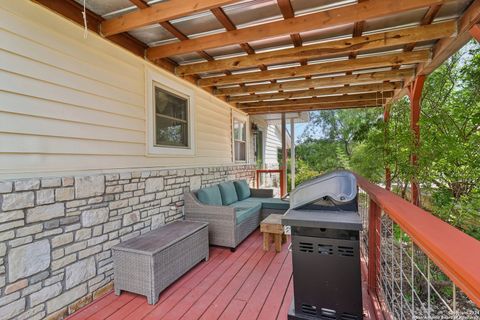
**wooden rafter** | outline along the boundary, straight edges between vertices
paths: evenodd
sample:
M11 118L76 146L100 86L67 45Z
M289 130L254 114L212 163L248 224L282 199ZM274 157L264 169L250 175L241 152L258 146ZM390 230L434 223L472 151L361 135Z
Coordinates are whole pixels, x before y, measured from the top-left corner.
M439 11L442 6L442 4L438 4L436 5L430 6L427 11L422 18L420 22L420 26L430 25ZM410 43L405 45L403 51L406 52L413 51L418 41L413 41ZM398 64L397 66L393 66L392 69L399 69L400 67Z
M379 105L376 101L372 100L368 100L364 101L360 101L340 102L319 104L305 105L279 106L268 106L266 107L252 108L244 111L251 115L258 114L264 114L286 112L298 112L320 110L338 109L353 108L378 107Z
M375 92L386 92L401 88L401 82L394 82L390 83L381 83L361 85L334 87L315 89L292 91L276 93L248 95L235 96L231 96L226 100L229 102L247 102L262 101L274 99L290 99L308 97L316 97L324 95L345 94Z
M480 24L476 23L469 31L473 38L474 37L479 43L480 41Z
M330 58L354 51L359 52L370 50L388 48L401 45L405 45L414 42L419 42L438 39L451 36L456 33L456 25L455 21L450 21L437 24L380 33L343 40L337 40L295 48L281 50L270 52L260 53L253 55L224 59L216 60L209 62L200 63L178 66L175 71L180 76L205 72L212 72L224 70L231 70L247 68L256 66L260 64L277 64L294 62L303 59L312 60L310 59Z
M221 7L211 9L212 14L216 17L216 18L224 27L227 31L232 31L237 29L235 25L226 14ZM247 43L241 43L240 46L248 55L256 54L253 48ZM266 66L262 64L262 65L257 66L262 70L267 70ZM230 71L226 69L228 73L230 72Z
M457 33L455 37L443 38L439 40L433 49L432 59L426 63L420 64L417 66L415 74L405 80L404 89L397 91L392 100L395 100L409 93L406 88L415 80L416 75L428 75L441 65L442 63L466 44L471 38L470 30L475 24L480 22L480 0L474 0L470 6L465 11L461 17L457 21Z
M147 49L147 58L154 59L201 50L253 41L273 37L295 33L328 28L358 21L376 18L392 14L434 5L443 3L447 0L369 0L365 2L306 15L269 23L197 38L182 42L163 45Z
M240 87L219 88L212 92L216 95L235 95L247 93L254 93L284 90L304 89L328 86L359 83L382 81L388 80L397 81L401 81L414 75L414 69L406 69L404 70L386 71L340 76L328 77L304 80L281 82L271 84L251 85Z
M442 6L441 4L437 4L439 5L434 5L429 7L429 8L423 17L420 22L420 26L430 25L433 21ZM406 45L405 44L404 51L412 51L416 45L418 41L411 41L413 42Z
M434 47L432 60L424 65L420 65L417 69L418 69L419 74L429 74L451 55L456 52L472 38L469 32L474 25L480 21L480 0L475 0L464 13L457 23L458 24L457 28L458 32L456 37L446 38L440 39L435 47Z
M290 0L277 0L277 3L284 18L285 19L287 19L294 18L295 14L292 6ZM301 37L299 33L294 33L290 35L290 36L295 47L299 47L302 46L303 42Z
M272 106L279 106L304 105L313 104L332 103L341 102L360 101L373 100L376 102L383 101L387 98L392 97L392 91L388 91L381 93L377 92L373 93L357 94L334 96L319 97L313 98L293 99L289 100L269 101L265 101L249 103L244 103L236 105L241 109L249 110L247 109L251 108L265 107Z
M83 7L73 0L55 1L57 0L31 0L34 2L42 5L50 9L79 24L83 24L83 19L81 13L83 11ZM145 44L127 34L117 35L118 36L109 37L109 40L123 47L133 53L139 56L143 56L147 47ZM96 33L100 33L99 25L104 19L93 12L87 9L86 12L87 25L88 29ZM173 69L174 65L172 64L171 68Z
M233 22L230 19L225 13L221 7L217 8L211 9L211 11L217 19L224 27L227 31L232 31L237 29ZM247 43L240 43L239 45L246 53L250 55L255 53L254 49Z
M163 21L158 24L168 31L178 39L181 41L188 40L188 37L175 27L168 21ZM136 5L139 9L145 9L150 7L150 5L143 0L128 0L131 2ZM204 51L201 51L197 52L201 57L209 61L213 61L213 58L205 52Z
M226 85L247 82L256 82L275 79L281 79L299 77L310 75L326 74L350 71L354 71L386 67L402 64L413 64L427 61L430 57L430 50L423 50L421 51L389 54L378 56L373 56L345 61L346 60L321 63L303 66L256 72L238 74L227 76L222 76L199 79L197 83L200 86Z
M194 13L225 5L238 1L239 0L197 0L193 1L177 0L171 0L169 1L161 2L148 7L107 20L101 23L101 33L105 36L109 36L153 24L171 20L177 18ZM200 49L192 51L199 51Z

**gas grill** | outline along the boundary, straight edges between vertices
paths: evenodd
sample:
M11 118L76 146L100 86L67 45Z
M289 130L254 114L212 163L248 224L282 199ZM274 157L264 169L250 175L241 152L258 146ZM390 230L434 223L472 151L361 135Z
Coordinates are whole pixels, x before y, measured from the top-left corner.
M293 274L294 296L288 317L290 319L333 319L350 320L363 319L359 239L359 232L363 226L358 211L356 177L348 171L336 171L318 177L301 184L290 193L290 208L282 219L282 224L291 226L292 242Z

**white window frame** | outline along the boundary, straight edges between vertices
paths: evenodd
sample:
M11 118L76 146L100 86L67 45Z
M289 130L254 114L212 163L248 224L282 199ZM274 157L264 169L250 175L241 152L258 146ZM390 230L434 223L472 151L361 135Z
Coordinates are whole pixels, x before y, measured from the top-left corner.
M147 145L146 152L147 156L160 156L164 155L169 156L194 156L196 152L195 135L195 92L188 85L183 84L179 81L175 81L164 75L160 72L147 67L146 72L146 127L147 131L146 136L146 141ZM154 97L155 95L155 86L183 98L187 99L188 107L187 117L188 137L188 147L176 146L159 146L155 145L155 124L156 114Z
M236 163L244 163L248 162L249 156L249 129L248 125L249 123L248 119L242 116L238 116L234 114L232 118L232 147L233 161ZM243 122L245 125L245 159L243 160L236 160L235 147L235 138L234 125L235 121L239 122Z

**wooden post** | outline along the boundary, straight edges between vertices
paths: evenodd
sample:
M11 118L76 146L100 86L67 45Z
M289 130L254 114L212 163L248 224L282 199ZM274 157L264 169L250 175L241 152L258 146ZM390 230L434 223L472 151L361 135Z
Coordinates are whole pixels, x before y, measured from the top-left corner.
M295 121L292 117L290 125L291 145L291 153L290 158L291 164L290 162L291 170L291 189L292 191L295 187L296 164L295 157Z
M286 117L285 113L282 113L281 118L281 128L282 150L282 157L281 170L283 170L281 173L280 183L281 185L281 198L285 195L287 183L287 158L286 137Z
M385 105L384 112L384 116L383 114L385 126L384 133L384 142L386 146L388 143L388 130L387 125L389 120L390 114L389 105ZM389 166L387 162L385 165L385 189L387 190L391 190L391 171ZM387 149L384 154L387 155Z
M480 41L480 23L476 23L470 30L470 33L474 39L475 38L479 43Z
M374 200L370 199L369 206L369 214L368 237L368 289L371 294L376 294L378 287L378 275L380 271L380 246L381 236L380 238L381 230L381 212L380 208Z
M425 77L424 75L419 75L413 82L409 87L409 91L411 110L411 115L410 124L413 135L415 149L419 148L420 142L420 130L419 126L420 112L420 101L422 93ZM417 179L417 175L418 157L415 150L411 155L411 163L414 169L414 172L411 178L411 202L419 207L420 204L420 194L419 185Z

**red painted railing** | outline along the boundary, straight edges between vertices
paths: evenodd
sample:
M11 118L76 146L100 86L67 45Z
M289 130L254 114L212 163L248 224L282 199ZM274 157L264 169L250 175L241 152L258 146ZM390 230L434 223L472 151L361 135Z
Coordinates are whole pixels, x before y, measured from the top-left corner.
M435 264L449 277L451 281L463 291L473 303L480 307L480 242L424 210L406 201L393 193L382 188L356 174L358 186L365 191L369 198L368 219L368 283L370 294L378 295L380 269L381 227L382 211L392 219Z
M280 176L280 196L284 196L285 194L284 185L285 187L284 180L284 174L282 169L274 169L270 170L266 169L259 169L257 170L256 171L256 187L259 188L260 184L260 176L261 174L270 173L278 173Z

